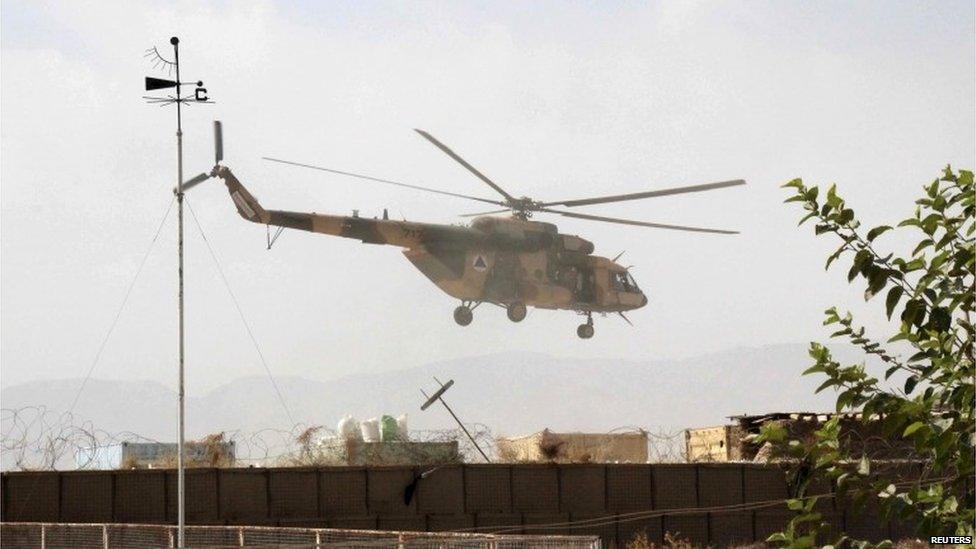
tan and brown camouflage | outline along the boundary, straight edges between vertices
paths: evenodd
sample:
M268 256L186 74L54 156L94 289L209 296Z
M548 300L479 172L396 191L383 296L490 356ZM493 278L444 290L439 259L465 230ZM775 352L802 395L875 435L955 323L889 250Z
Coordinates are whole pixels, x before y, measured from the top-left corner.
M509 307L523 305L539 308L572 310L589 315L594 312L622 312L643 307L648 301L626 269L610 259L593 255L593 243L574 235L560 234L554 224L522 219L485 216L475 218L469 226L461 226L366 218L271 210L264 209L226 166L217 166L214 174L223 179L240 215L247 220L257 223L356 239L366 243L400 246L405 256L441 290L465 304L492 303ZM580 332L581 337L592 336L592 323L590 319L588 336ZM521 314L511 318L520 321L524 314L524 306Z

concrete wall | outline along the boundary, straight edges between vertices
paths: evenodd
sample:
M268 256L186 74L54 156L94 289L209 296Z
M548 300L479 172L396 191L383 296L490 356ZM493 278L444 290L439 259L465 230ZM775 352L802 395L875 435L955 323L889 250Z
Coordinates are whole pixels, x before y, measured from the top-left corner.
M570 465L512 465L453 465L437 469L419 482L413 500L405 504L403 491L424 468L398 467L344 467L305 469L192 469L187 471L187 521L191 524L234 524L433 531L472 529L517 533L596 534L608 545L645 530L651 540L660 542L665 532L672 532L703 545L724 546L731 543L760 540L783 526L790 516L783 505L731 512L717 507L784 499L788 495L784 475L779 468L738 464ZM173 470L124 471L20 472L2 474L2 521L175 523L176 474ZM908 534L909 526L880 522L876 510L855 514L843 501L822 500L822 511L838 528L871 539ZM658 511L654 516L632 515L638 511Z

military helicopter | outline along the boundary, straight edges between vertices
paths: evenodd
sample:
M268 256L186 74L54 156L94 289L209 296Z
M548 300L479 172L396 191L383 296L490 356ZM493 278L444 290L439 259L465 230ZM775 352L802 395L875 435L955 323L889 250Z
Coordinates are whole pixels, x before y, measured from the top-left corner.
M213 176L223 180L239 213L245 220L261 224L356 239L368 244L384 244L400 247L408 260L445 293L461 302L454 311L454 319L460 327L471 324L475 308L487 302L505 308L510 321L521 322L526 316L528 307L574 311L586 317L576 334L585 340L594 336L593 313L616 313L629 323L624 313L644 306L649 302L626 267L609 258L594 255L594 243L575 235L559 233L556 225L531 219L538 212L580 219L670 230L736 235L737 231L655 223L608 217L552 208L556 206L568 208L713 190L746 184L742 179L616 195L569 200L543 201L512 195L426 131L416 132L457 162L492 189L501 198L483 198L285 160L265 157L270 161L499 206L497 210L461 216L474 218L468 226L390 220L386 209L381 218L361 218L356 210L351 217L265 209L222 162L222 135L220 121L215 121L216 164L210 174L202 173L183 184L185 190ZM507 212L505 218L492 215Z

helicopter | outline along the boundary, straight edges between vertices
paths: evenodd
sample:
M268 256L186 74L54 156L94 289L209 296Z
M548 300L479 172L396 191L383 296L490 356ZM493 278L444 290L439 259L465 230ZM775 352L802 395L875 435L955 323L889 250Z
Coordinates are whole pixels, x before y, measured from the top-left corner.
M537 213L554 214L571 218L651 228L717 234L737 234L737 231L638 221L558 209L707 191L746 184L741 179L616 195L557 201L539 201L526 196L515 197L425 130L414 131L450 157L497 193L500 198L485 198L420 186L307 164L265 157L269 161L494 205L501 208L461 217L474 217L468 226L392 220L385 209L381 218L364 218L354 209L352 216L330 215L265 209L223 162L222 123L214 121L216 161L211 173L202 173L183 184L185 190L213 176L223 180L239 215L248 221L266 225L356 239L369 244L384 244L402 248L406 258L442 291L460 302L452 315L459 326L471 325L474 310L484 302L504 307L511 322L521 322L531 308L575 311L586 319L577 329L577 336L585 340L594 336L593 313L617 314L630 324L625 312L644 307L649 301L627 268L608 258L594 255L595 244L579 236L560 232L555 224L531 219Z

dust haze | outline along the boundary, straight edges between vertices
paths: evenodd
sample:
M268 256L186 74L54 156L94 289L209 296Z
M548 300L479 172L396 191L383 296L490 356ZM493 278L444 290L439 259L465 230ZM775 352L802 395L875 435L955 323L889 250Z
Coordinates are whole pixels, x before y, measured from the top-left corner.
M466 329L453 324L453 303L393 249L287 230L268 252L263 228L241 221L222 186L212 180L187 195L275 375L319 379L396 370L508 351L575 359L601 359L608 374L614 359L641 363L721 352L726 349L822 339L821 311L831 305L854 309L879 334L887 322L840 273L823 273L823 261L834 244L796 227L797 211L783 205L780 184L798 175L815 184L834 182L867 223L878 224L909 216L916 193L948 163L967 169L974 165L974 8L972 2L822 4L736 3L597 4L330 4L269 2L85 4L4 1L2 8L2 272L2 385L85 376L169 201L176 174L173 112L143 103L143 76L159 76L142 57L144 50L179 35L185 79L203 80L216 104L185 110L186 173L205 171L212 165L211 120L224 120L226 162L267 208L378 216L384 207L396 218L452 224L478 205L270 164L262 156L286 158L469 194L489 195L481 183L417 136L412 128L428 129L510 192L548 201L740 178L747 187L590 208L591 213L652 221L739 229L741 236L698 235L539 217L595 242L598 255L620 253L651 302L632 315L633 328L618 318L598 318L595 339L578 341L572 313L533 310L522 324L511 324L501 309L482 307ZM150 380L172 388L176 380L176 319L175 218L170 217L92 376L103 379ZM202 240L192 223L187 226L188 392L200 394L236 378L266 375ZM749 376L749 364L727 365L725 374Z

